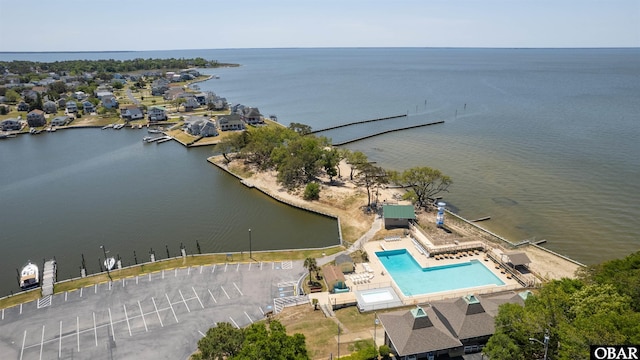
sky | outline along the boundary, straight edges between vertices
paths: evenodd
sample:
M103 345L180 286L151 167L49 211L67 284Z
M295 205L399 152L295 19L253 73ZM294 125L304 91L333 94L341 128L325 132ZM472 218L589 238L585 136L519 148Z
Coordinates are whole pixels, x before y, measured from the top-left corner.
M640 0L333 0L193 0L186 2L170 0L0 0L0 52L156 50L249 48L346 47L475 47L524 48L547 47L553 48L574 47L640 47Z

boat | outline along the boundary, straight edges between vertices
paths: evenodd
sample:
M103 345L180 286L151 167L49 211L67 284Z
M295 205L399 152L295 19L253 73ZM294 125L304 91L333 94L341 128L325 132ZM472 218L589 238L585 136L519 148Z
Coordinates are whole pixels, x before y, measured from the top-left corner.
M35 127L31 127L29 131L30 135L31 133L32 135L37 133L37 129Z
M104 261L104 265L107 270L108 271L113 269L116 263L116 261L114 257L109 257Z
M162 131L157 129L148 129L148 133L162 133Z
M36 287L39 285L39 271L38 266L34 264L29 260L28 263L22 267L22 270L20 271L19 286L24 290Z
M109 128L113 128L114 126L114 124L109 124L107 125L103 127L102 126L102 130L108 129Z

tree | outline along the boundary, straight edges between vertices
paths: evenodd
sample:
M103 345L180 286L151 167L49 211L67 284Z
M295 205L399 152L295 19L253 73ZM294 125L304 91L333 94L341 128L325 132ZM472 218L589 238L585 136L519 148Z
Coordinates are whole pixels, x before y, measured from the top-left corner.
M411 189L405 196L411 199L419 206L426 206L429 200L433 200L439 193L447 191L452 182L451 178L443 174L439 170L428 167L415 167L404 171L400 174L395 173L392 177L392 182L407 188Z
M226 162L229 163L231 160L228 155L230 153L234 153L239 151L246 145L247 139L247 132L237 132L231 134L223 139L221 142L216 145L216 150L221 152Z
M198 341L198 350L201 352L194 357L198 360L220 360L234 356L240 352L244 339L244 335L242 330L235 327L227 322L220 322L214 327L210 328L207 332L206 336Z
M304 335L297 333L292 336L287 335L285 327L278 320L271 320L268 325L263 322L258 323L254 323L244 330L244 341L241 349L237 355L229 358L231 360L277 359L290 360L305 360L309 359L306 347Z
M311 126L305 124L297 123L290 123L289 128L293 130L297 133L301 135L305 135L310 134L312 130Z
M367 163L362 163L357 166L356 181L355 179L357 185L365 187L367 191L368 201L367 206L370 207L371 205L372 193L372 187L377 186L384 184L388 182L388 177L386 171L382 168L374 165L370 163L366 162Z
M338 173L339 168L338 165L340 161L340 152L335 148L331 148L329 149L325 149L323 155L323 167L326 173L330 179L330 183L333 183L333 179Z
M5 95L7 102L12 103L17 103L20 98L20 96L15 90L11 89L7 89Z
M114 89L122 89L124 88L124 84L120 81L112 81L112 83L111 83Z
M344 153L344 157L347 161L350 166L350 180L354 181L353 180L355 170L360 166L361 166L369 162L366 155L360 151L351 152L347 149Z
M320 188L319 184L315 182L311 182L306 185L303 197L306 200L318 200L319 198L320 192Z
M317 262L315 258L307 257L304 261L303 267L304 266L309 272L309 282L310 286L313 282L312 279L312 272L318 271L318 267Z
M323 137L305 136L296 135L296 137L289 139L281 146L275 147L272 152L271 158L278 171L278 181L286 187L291 189L315 180L320 174L322 169L324 149L328 144L328 139Z

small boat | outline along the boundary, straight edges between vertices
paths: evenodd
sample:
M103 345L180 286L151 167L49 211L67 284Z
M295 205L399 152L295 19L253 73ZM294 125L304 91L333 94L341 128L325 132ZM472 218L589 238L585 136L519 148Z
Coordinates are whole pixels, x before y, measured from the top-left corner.
M148 133L162 133L162 131L157 129L148 129Z
M103 127L102 126L102 130L109 129L109 128L113 128L114 126L114 124L109 124L107 125Z
M32 135L37 133L37 129L35 127L31 127L29 131L30 135L31 133Z
M116 261L114 257L109 257L104 261L104 265L105 267L108 271L113 269L116 263Z
M24 290L36 287L39 285L39 271L38 266L28 261L28 263L22 267L20 274L19 285Z

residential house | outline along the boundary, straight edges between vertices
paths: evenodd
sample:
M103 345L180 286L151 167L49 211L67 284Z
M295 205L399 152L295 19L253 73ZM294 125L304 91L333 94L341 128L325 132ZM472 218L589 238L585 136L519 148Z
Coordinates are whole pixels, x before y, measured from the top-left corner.
M483 295L467 295L463 297L444 300L435 301L428 305L419 306L409 311L404 310L377 315L385 332L384 344L389 346L397 359L434 359L440 356L450 358L480 351L495 331L495 319L500 304L511 303L522 305L531 292L525 291L520 293L511 292Z
M201 106L203 106L207 105L207 100L212 93L207 94L207 93L202 92L194 95L194 97Z
M226 98L220 97L215 97L215 98L208 100L208 105L209 109L216 110L223 110L227 108L228 104Z
M61 97L58 101L57 99L57 104L58 108L66 108L66 99L62 98Z
M20 120L13 118L9 118L11 119L6 119L0 122L0 128L4 131L9 131L20 130L22 126Z
M102 101L102 106L108 109L115 108L119 107L119 103L118 101L114 95L108 95L101 97Z
M53 101L46 101L43 105L43 109L46 113L50 114L53 114L57 112L57 104Z
M221 131L238 130L245 130L245 124L237 113L228 115L218 117L217 122L218 127Z
M206 137L213 136L217 136L218 132L216 128L214 123L209 119L205 117L199 116L191 116L186 120L184 128L186 132L192 135L197 136L202 136Z
M161 78L161 79L154 80L151 85L151 94L154 96L162 96L169 88L169 81Z
M248 124L250 125L263 124L264 122L263 117L260 113L258 109L258 108L249 107L244 109L241 115L242 119Z
M210 120L207 120L203 125L200 130L200 135L206 137L218 136L219 134L217 130L216 126L214 122Z
M195 97L191 96L186 98L186 102L184 103L183 104L185 111L188 112L192 111L200 106L199 102L197 101Z
M4 104L7 103L7 99L6 96L0 96L0 104Z
M70 120L71 119L67 116L66 116L62 115L64 116L59 116L54 118L50 121L50 125L53 126L64 126L68 124Z
M40 127L45 125L46 124L46 120L44 114L46 113L43 111L38 109L34 109L27 114L27 122L30 128L31 127Z
M167 115L166 110L164 107L160 106L153 106L149 108L148 107L147 116L149 120L149 121L153 122L158 121L163 121L168 119Z
M73 97L77 100L81 101L87 98L87 95L82 91L76 91L75 93L74 91Z
M29 111L29 104L23 101L21 101L17 106L17 111Z
M128 105L120 109L122 118L128 120L128 121L142 119L144 118L144 115L142 109L135 105Z
M96 111L95 107L92 102L87 101L85 101L81 104L83 104L83 109L85 114L89 114L94 112Z
M101 88L95 90L95 97L102 100L103 97L111 96L115 96L114 95L109 89L105 87L101 87Z
M168 87L168 89L164 92L163 97L165 100L169 101L174 100L181 97L186 97L191 94L186 93L183 88L179 87Z
M69 113L77 113L78 111L77 103L74 101L67 101L66 104L66 112Z

